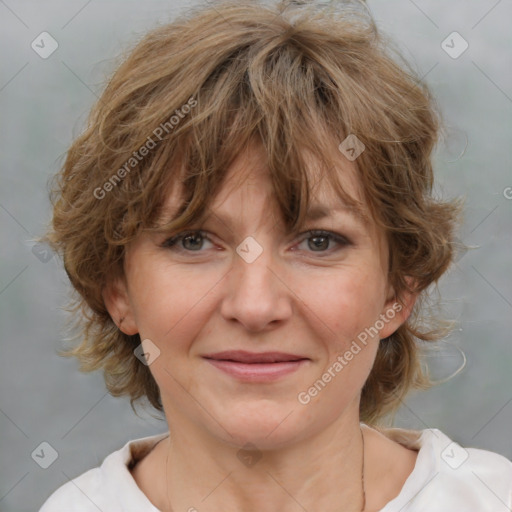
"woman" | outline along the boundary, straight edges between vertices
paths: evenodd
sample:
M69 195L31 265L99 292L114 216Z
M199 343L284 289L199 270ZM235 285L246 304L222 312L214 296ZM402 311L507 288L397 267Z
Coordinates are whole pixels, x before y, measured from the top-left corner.
M290 3L225 2L209 6L149 33L118 68L92 113L87 129L71 146L56 188L53 225L47 240L61 253L67 273L78 293L82 342L67 354L79 357L85 372L103 368L108 389L114 395L130 395L132 404L143 396L166 417L170 432L130 441L96 467L58 489L44 504L40 512L67 510L150 511L424 511L494 511L512 508L512 463L498 454L459 446L437 429L415 431L377 428L379 421L397 408L409 389L428 385L419 363L419 344L439 339L444 331L426 329L420 306L430 286L445 273L453 257L453 236L460 203L433 199L431 153L440 128L429 91L408 68L392 59L388 45L365 10L345 3L340 9Z

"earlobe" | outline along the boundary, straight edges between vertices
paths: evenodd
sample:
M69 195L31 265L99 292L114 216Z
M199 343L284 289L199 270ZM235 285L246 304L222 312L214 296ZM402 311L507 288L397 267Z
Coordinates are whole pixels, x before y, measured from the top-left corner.
M107 283L102 292L102 296L106 307L113 321L122 332L128 335L133 335L138 333L137 327L133 313L126 284L123 278L118 278Z
M387 301L381 315L381 319L385 325L380 330L380 339L386 338L393 334L401 325L407 321L413 309L418 295L417 292L408 291L406 290L401 295L398 301L395 295Z

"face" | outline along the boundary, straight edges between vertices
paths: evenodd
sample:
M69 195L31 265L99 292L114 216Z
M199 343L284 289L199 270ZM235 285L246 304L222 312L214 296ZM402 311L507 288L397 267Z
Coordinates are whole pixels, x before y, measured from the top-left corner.
M312 217L299 233L286 233L273 202L262 148L255 146L240 155L230 168L227 184L213 203L206 222L178 232L161 235L143 234L126 249L125 278L110 285L103 296L114 320L124 319L121 328L127 334L139 333L146 350L156 356L149 368L159 387L170 430L195 431L240 447L249 441L259 447L277 447L321 432L343 417L358 418L359 395L372 366L380 339L389 336L404 320L409 311L397 311L393 292L387 284L387 247L383 236L372 223L366 223L331 194L328 183L319 181L313 193L313 203L327 210L327 217ZM362 199L354 165L345 160L341 169L345 189L352 197ZM177 195L170 194L166 208L170 215L178 207Z

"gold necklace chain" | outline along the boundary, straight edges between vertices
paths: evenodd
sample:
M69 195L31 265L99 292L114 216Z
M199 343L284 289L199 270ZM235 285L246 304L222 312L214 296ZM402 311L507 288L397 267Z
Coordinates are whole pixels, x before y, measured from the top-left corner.
M363 432L361 426L360 429L362 444L362 468L361 473L362 495L362 505L361 512L364 512L366 505L365 475L365 448L364 437ZM174 512L170 502L169 490L168 479L168 462L170 449L170 445L166 458L166 488L167 500L169 512ZM169 444L170 442L170 435L169 437Z

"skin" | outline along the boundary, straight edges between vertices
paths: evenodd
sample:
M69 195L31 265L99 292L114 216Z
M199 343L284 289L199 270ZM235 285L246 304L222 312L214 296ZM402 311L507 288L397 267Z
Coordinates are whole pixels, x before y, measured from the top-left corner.
M161 245L171 234L141 234L126 250L125 275L106 286L103 297L112 317L126 334L139 333L142 340L150 339L161 353L148 367L159 386L172 440L161 441L133 470L134 480L158 509L169 511L168 495L174 511L196 508L199 512L234 511L296 512L305 510L360 511L362 503L361 479L362 443L359 422L360 392L372 367L380 339L389 336L408 318L416 297L412 295L401 297L406 307L385 323L383 328L306 406L296 398L318 380L366 327L370 327L397 302L387 280L387 248L385 239L372 222L366 224L347 209L308 223L299 233L285 233L273 200L262 147L253 145L230 166L227 184L213 203L207 222L190 228L205 230L209 238L190 243L178 242L181 251ZM416 454L365 425L365 463L366 511L378 510L397 495L414 466ZM210 365L201 355L231 349L290 352L310 359L297 371L270 383L244 383ZM339 163L345 189L355 198L362 199L354 163L343 160ZM351 244L340 244L333 239L317 250L310 235L299 234L310 229L324 229L347 237ZM264 250L256 260L249 264L235 252L238 245L250 235ZM341 204L326 182L318 179L313 200L331 209ZM243 465L236 453L248 443L254 445L261 459L250 467ZM177 207L178 188L168 195L167 213ZM166 483L166 457L169 453L168 479Z

